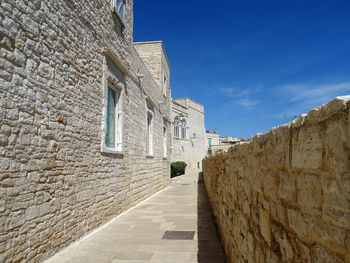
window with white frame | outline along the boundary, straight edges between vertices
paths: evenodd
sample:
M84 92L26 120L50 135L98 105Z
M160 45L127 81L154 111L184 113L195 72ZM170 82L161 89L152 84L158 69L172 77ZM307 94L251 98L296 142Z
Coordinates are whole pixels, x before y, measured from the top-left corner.
M167 134L166 136L167 130L165 126L163 128L163 158L167 158Z
M147 155L152 156L153 154L153 120L154 114L153 105L151 105L147 100L147 111L146 130L146 149Z
M179 130L180 121L178 117L175 117L174 122L174 136L175 138L179 138L180 137Z
M181 124L181 137L182 139L186 139L186 124L187 124L185 119L182 119Z
M123 24L125 24L125 20L126 4L126 0L113 0L114 2L114 10L115 12L119 17Z
M122 152L122 115L120 101L119 103L120 98L121 90L117 89L110 83L108 83L106 98L107 104L106 102L105 136L104 145L107 150Z

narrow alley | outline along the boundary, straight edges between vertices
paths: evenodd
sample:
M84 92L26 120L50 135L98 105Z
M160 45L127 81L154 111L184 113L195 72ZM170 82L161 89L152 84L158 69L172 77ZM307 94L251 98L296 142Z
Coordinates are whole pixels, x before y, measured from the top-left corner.
M223 250L217 236L204 185L198 178L197 173L192 173L173 178L169 187L107 224L102 228L70 246L46 261L48 263L66 263L70 262L79 263L102 263L161 262L181 262L220 263L225 261Z

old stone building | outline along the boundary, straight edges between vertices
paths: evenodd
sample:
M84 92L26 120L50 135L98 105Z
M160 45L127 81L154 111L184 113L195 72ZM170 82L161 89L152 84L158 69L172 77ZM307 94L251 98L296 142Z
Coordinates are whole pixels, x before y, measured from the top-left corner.
M194 170L201 170L201 162L206 153L205 141L204 106L189 98L183 98L181 99L172 99L171 104L170 121L172 125L171 129L172 139L170 155L171 161L184 161L188 164L187 169ZM160 106L167 114L164 116L168 116L169 104L165 102L171 97L171 91L169 87L170 79L170 68L168 59L162 41L155 41L151 42L134 43L135 47L147 68L160 88L163 92L164 101L159 102Z
M178 99L172 100L171 116L171 120L173 124L172 135L173 140L172 145L172 161L184 161L188 164L186 169L195 170L201 170L201 164L202 160L206 155L207 148L206 147L204 116L204 106L189 98Z
M1 80L0 99L0 262L40 262L103 223L167 186L170 178L170 158L172 125L170 111L171 99L169 66L162 44L158 42L133 44L133 0L100 1L54 0L46 1L2 0L0 6L0 44L0 76ZM150 60L158 64L152 66Z

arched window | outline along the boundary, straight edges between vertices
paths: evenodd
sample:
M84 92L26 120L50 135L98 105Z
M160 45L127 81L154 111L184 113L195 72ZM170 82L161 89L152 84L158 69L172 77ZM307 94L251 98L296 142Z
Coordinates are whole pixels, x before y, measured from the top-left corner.
M174 122L174 136L175 138L179 138L179 128L180 122L178 117L175 117Z
M186 139L186 120L184 119L182 119L181 124L181 137L182 139Z

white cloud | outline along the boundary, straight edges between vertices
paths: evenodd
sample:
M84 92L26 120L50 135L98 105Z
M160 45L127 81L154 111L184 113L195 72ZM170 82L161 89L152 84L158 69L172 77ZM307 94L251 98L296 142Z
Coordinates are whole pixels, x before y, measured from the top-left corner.
M238 88L236 87L228 87L226 88L220 88L219 91L222 95L231 99L231 103L243 107L245 111L251 111L254 107L255 106L261 102L259 100L253 99L251 94L256 90Z
M322 85L286 85L282 87L282 90L290 94L290 101L295 102L310 102L310 104L319 103L325 103L329 100L341 94L345 95L350 93L350 82L341 82L343 83L338 83Z
M233 97L234 95L238 90L237 88L227 87L229 88L221 88L220 87L219 92L222 94L229 97Z
M340 83L335 83L319 85L300 84L292 85L285 85L280 87L280 91L282 92L284 97L282 100L288 102L291 106L284 111L281 115L291 117L298 116L302 113L306 113L313 108L327 103L331 100L338 96L350 94L350 82L342 82Z
M245 110L249 111L253 109L254 107L255 106L261 102L258 101L253 99L247 98L242 98L236 101L233 101L237 104L245 108Z

